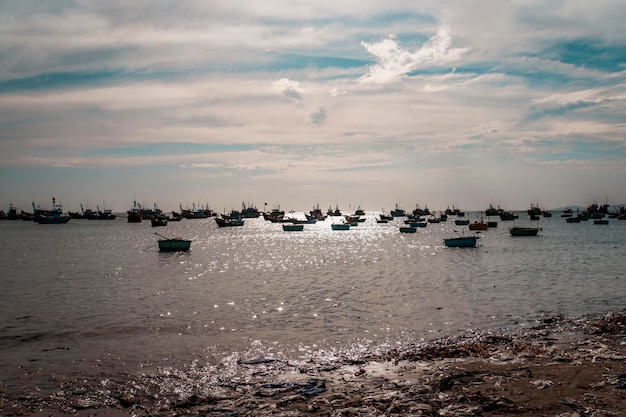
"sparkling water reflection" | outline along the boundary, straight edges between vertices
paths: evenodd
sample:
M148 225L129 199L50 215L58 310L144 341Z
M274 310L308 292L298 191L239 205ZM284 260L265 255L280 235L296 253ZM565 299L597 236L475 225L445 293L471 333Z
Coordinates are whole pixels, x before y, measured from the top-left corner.
M11 247L0 254L2 273L0 348L3 353L0 363L7 378L25 374L23 369L42 369L81 374L103 368L124 373L146 363L183 365L210 352L235 352L258 346L278 352L328 352L337 347L358 351L363 346L382 346L481 329L496 329L527 324L545 315L574 315L623 309L626 299L623 252L626 236L626 221L611 220L609 227L589 223L567 224L560 218L542 219L540 236L532 238L513 238L508 234L508 222L482 233L479 249L452 249L443 247L443 238L455 235L453 222L431 224L414 234L399 234L400 220L378 225L370 214L367 221L348 231L331 231L330 220L306 226L303 232L283 232L281 226L259 219L246 220L244 227L217 228L213 219L180 221L159 229L159 233L193 239L189 253L159 253L153 229L147 223L129 224L123 219L101 222L74 220L65 225L40 225L24 222L0 222L2 234Z

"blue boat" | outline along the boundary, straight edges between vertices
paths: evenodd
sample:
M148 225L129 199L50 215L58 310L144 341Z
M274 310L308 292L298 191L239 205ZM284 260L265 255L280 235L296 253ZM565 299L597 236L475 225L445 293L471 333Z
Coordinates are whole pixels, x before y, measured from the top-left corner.
M331 224L331 229L334 230L350 230L350 226L352 226L348 223L335 223Z
M526 227L522 227L516 226L509 229L512 236L537 236L538 232L542 229L540 228Z
M446 247L475 247L477 242L478 238L477 236L464 236L460 237L444 239L444 243Z
M283 231L303 231L304 228L304 224L282 224L282 227Z
M191 240L186 240L179 238L173 239L166 239L158 241L159 246L159 250L163 252L185 252L190 250Z
M179 237L173 238L168 238L155 232L154 234L164 239L158 240L159 250L162 252L185 252L190 250L191 240L183 239Z
M35 222L42 224L61 224L69 222L70 218L69 216L63 216L57 213L51 214L45 214L39 215L35 217Z
M61 224L69 222L71 218L70 216L62 214L62 205L56 203L56 200L53 196L53 210L43 210L39 208L35 208L34 202L33 204L34 216L34 221L40 224Z

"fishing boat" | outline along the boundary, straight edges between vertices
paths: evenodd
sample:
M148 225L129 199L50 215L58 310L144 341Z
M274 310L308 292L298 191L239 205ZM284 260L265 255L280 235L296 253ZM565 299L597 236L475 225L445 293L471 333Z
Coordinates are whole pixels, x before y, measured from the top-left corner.
M152 227L156 227L167 226L168 222L168 217L162 214L158 214L150 218Z
M512 236L536 236L541 229L542 228L532 227L526 227L514 226L509 229Z
M108 209L100 210L98 205L96 213L88 209L83 213L85 213L85 217L89 220L114 220L116 217L116 215L112 214L112 210ZM82 204L81 207L82 209Z
M406 212L404 209L400 208L398 204L396 202L395 209L390 212L391 216L395 218L396 217L402 217L406 216Z
M488 229L488 224L484 222L484 221L481 215L481 217L480 220L473 223L469 224L468 225L469 230L478 230L483 231Z
M163 252L182 252L190 250L191 240L183 239L179 237L171 239L161 235L154 233L164 239L158 241L159 250Z
M68 211L68 215L69 215L71 219L88 219L86 211L83 209L83 205L82 204L80 205L81 209L81 213Z
M343 215L338 207L338 203L334 211L332 210L332 206L330 206L327 212L328 217L329 216L338 217Z
M351 225L349 224L351 223L332 223L331 225L331 229L334 230L350 230Z
M356 215L349 215L345 216L347 222L352 224L355 223L362 223L366 221L366 219L367 218Z
M488 216L499 216L499 215L502 210L498 207L498 209L494 208L492 204L490 204L488 208L485 211L485 215Z
M240 218L230 217L219 216L214 218L216 222L219 227L226 227L243 226L244 224L244 220Z
M465 225L469 225L470 221L467 219L457 219L453 222L455 222L455 225L460 226Z
M24 221L34 221L35 215L32 213L26 212L22 210L21 211L21 219Z
M284 221L285 211L281 210L279 206L275 206L270 212L264 211L262 214L263 218L268 221L273 222L280 222ZM265 203L265 208L267 205L267 203Z
M23 214L23 210L21 215L17 213L17 207L13 206L12 202L9 207L8 212L2 217L3 219L12 220L17 220L22 219L24 218ZM4 212L1 213L4 214Z
M453 207L451 210L448 206L446 210L445 209L445 214L448 215L455 215L459 217L462 217L466 214L460 210L453 205Z
M47 214L43 214L36 216L35 221L40 224L63 224L69 222L70 218L69 216L64 216L57 213L49 213Z
M483 231L488 229L488 224L481 221L482 222L476 222L468 225L469 230L479 230Z
M181 214L177 212L173 211L170 213L172 213L171 217L169 217L168 221L175 221L173 222L181 221L183 218L182 214Z
M572 208L566 207L561 215L561 217L565 218L572 217L573 215L573 210L571 209Z
M447 247L475 247L479 237L475 236L463 236L459 237L451 238L444 239L444 245Z
M295 224L313 224L317 223L318 219L309 215L305 213L304 212L305 218L305 220L299 219L291 219L291 222Z
M389 221L393 220L393 216L390 215L392 214L387 214L384 210L379 215L381 220L385 220Z
M519 216L511 212L510 212L502 211L499 216L502 221L510 221L518 219Z
M129 223L138 223L142 221L142 216L141 207L142 206L137 204L137 203L135 199L133 202L133 207L127 211L127 219Z
M62 210L63 206L56 203L56 200L53 196L53 208L50 210L43 210L39 208L36 209L33 202L33 210L35 214L34 221L40 224L63 224L69 222L70 216L62 214Z
M400 233L416 233L417 229L416 227L408 226L400 226L399 229Z
M323 214L323 213L319 206L319 203L309 212L310 216L311 217L321 221L325 220L327 216Z
M256 207L251 204L246 205L245 202L242 202L242 207L241 214L243 218L256 218L260 217L260 213Z
M418 204L416 204L416 208L412 211L413 216L417 217L418 216L424 216L431 215L431 213L427 206L424 207L424 209L421 209Z
M204 208L200 207L196 208L195 203L192 203L192 208L183 209L181 204L179 202L179 206L181 213L182 218L189 219L202 219L210 217L214 215L213 211L206 206Z
M530 209L527 210L527 214L530 216L537 216L541 215L542 211L538 204L536 205L531 204Z
M303 231L304 228L304 224L282 224L282 227L283 231Z

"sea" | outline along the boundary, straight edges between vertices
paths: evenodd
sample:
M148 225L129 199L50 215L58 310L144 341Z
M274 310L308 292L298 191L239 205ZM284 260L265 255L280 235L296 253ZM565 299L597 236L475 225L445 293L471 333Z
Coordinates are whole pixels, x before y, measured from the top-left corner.
M5 243L0 255L0 390L5 407L13 397L35 401L61 395L71 381L80 381L89 389L106 389L106 380L130 386L149 374L154 391L188 390L190 369L231 379L242 361L279 359L312 364L365 356L411 344L482 332L504 333L530 327L550 317L577 317L623 310L626 306L626 222L611 218L608 225L595 225L592 220L575 224L567 223L559 214L531 222L523 211L515 221L498 221L497 227L481 232L477 248L446 248L444 238L473 234L466 226L455 226L453 215L445 222L429 224L412 234L400 233L403 217L381 225L370 212L365 221L346 231L331 231L332 217L304 227L302 232L284 232L280 224L258 219L246 219L243 227L218 228L213 218L171 222L165 227L152 228L150 222L128 223L124 215L112 220L71 220L68 224L44 225L22 221L0 221L0 235ZM158 240L165 237L192 239L190 252L159 253ZM542 228L536 237L512 237L508 229L515 225ZM471 222L477 220L480 213L466 213Z

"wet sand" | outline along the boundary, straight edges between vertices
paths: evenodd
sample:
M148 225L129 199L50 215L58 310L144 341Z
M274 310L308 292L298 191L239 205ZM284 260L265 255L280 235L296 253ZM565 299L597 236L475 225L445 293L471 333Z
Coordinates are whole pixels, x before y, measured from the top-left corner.
M271 357L239 358L236 363L237 373L215 377L210 370L198 364L183 372L166 369L120 381L107 380L106 386L89 384L84 381L68 381L56 392L38 395L2 392L2 416L126 416L479 416L624 416L626 407L626 313L619 312L580 319L558 317L548 319L534 327L512 334L474 334L463 337L414 344L380 353L322 363L312 360L308 362L290 362Z

